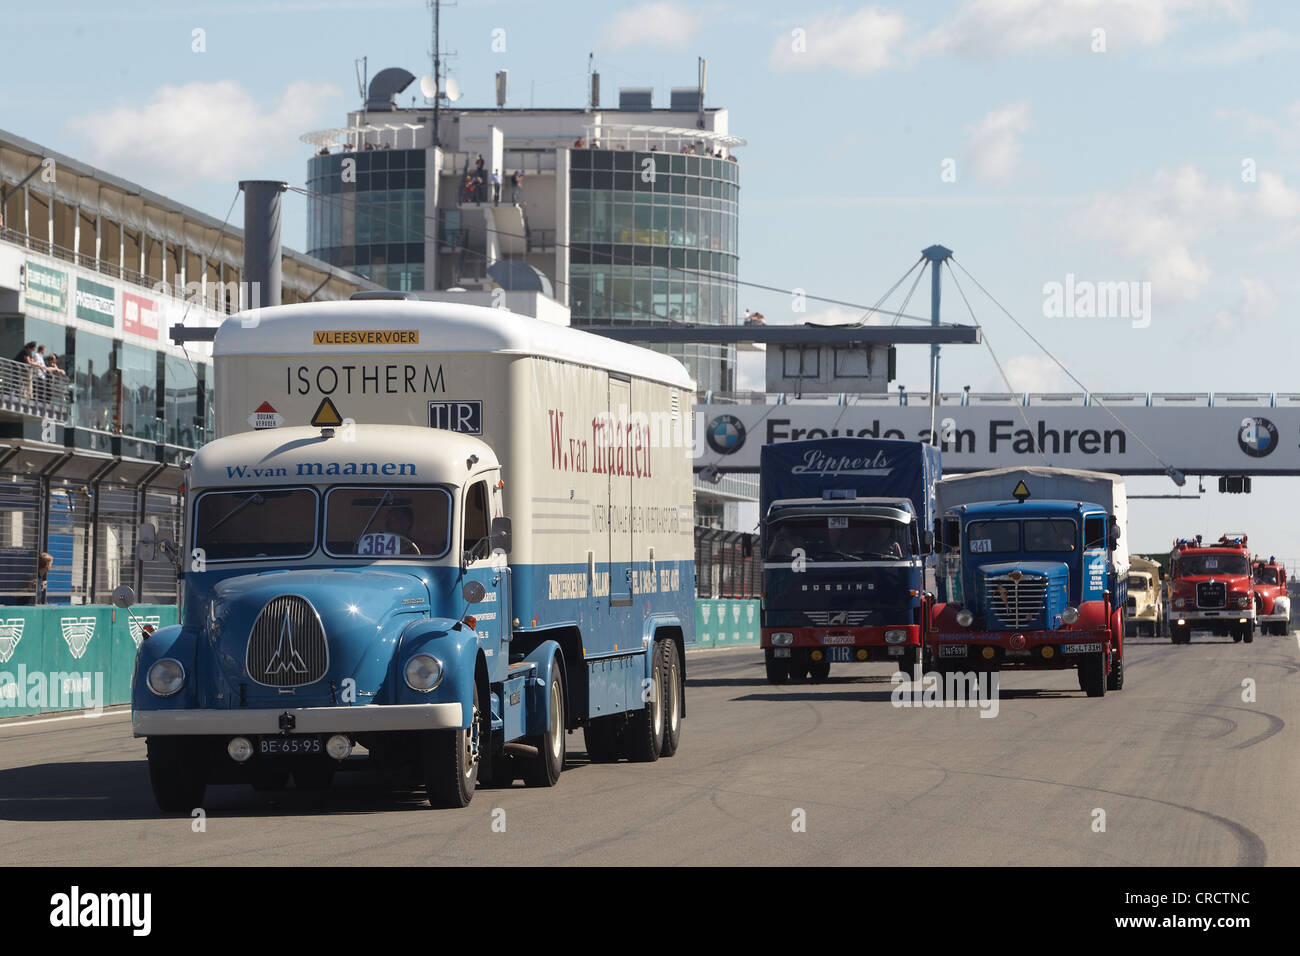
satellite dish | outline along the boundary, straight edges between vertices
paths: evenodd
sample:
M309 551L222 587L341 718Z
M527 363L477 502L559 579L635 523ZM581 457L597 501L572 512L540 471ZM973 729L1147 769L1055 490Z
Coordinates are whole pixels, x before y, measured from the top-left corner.
M419 82L420 91L426 99L433 99L437 94L437 88L433 77L427 75L422 77Z
M445 95L450 102L456 102L461 96L461 91L458 83L454 78L449 76L446 81L445 88Z

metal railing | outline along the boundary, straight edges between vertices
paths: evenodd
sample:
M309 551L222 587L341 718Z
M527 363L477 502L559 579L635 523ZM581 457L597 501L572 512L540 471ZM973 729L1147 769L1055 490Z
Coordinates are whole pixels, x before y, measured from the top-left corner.
M696 597L701 598L756 598L761 596L762 582L762 566L758 535L714 529L696 525L695 541Z
M945 406L1010 405L1041 407L1068 405L1075 406L1103 405L1137 407L1300 407L1300 394L1292 393L960 393L940 393L938 405ZM889 392L859 393L821 393L799 396L791 392L742 391L724 392L697 392L697 401L702 404L827 404L881 406L929 406L929 393L900 390Z
M0 410L64 424L69 419L72 394L72 384L67 375L58 370L42 368L8 359L0 359Z

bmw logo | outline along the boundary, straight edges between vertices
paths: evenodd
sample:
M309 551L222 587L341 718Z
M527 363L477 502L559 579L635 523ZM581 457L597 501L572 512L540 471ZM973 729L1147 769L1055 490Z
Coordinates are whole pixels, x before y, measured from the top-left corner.
M732 415L720 415L711 422L706 431L706 439L709 446L712 450L721 455L729 455L734 453L742 447L745 441L746 431L744 424L736 417Z
M1272 453L1278 443L1278 429L1270 420L1260 417L1245 418L1240 425L1237 437L1238 445L1246 455L1256 458L1265 457Z

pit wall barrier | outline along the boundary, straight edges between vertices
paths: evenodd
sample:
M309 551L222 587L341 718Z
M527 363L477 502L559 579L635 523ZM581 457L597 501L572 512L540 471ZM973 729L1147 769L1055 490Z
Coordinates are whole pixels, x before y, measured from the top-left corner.
M698 648L722 647L759 644L760 634L760 599L696 599L696 640L692 646Z
M135 605L130 613L108 605L30 606L0 606L0 718L111 706L130 702L132 672L143 625L164 626L177 623L176 605Z

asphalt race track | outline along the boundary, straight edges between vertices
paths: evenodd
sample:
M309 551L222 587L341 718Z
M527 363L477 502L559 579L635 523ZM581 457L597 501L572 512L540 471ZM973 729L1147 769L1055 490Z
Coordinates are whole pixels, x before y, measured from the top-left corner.
M1300 865L1300 762L1295 759L1300 713L1300 645L1295 631L1285 638L1258 636L1251 646L1198 635L1189 647L1154 639L1128 640L1125 690L1090 700L1078 691L1073 672L1008 674L1003 678L996 717L981 717L979 708L893 707L887 666L836 665L827 684L768 685L757 648L688 654L688 711L680 753L652 764L588 765L581 732L569 735L567 769L553 790L479 788L467 810L429 810L418 791L381 786L363 775L341 774L331 792L256 793L249 787L213 786L205 799L205 832L195 832L189 817L159 815L149 789L144 741L131 738L128 713L120 708L95 719L22 719L0 722L0 865L241 864L265 865L548 864L1034 864L1095 866ZM1246 680L1255 682L1255 703L1242 700Z

